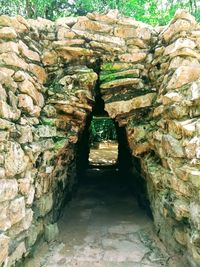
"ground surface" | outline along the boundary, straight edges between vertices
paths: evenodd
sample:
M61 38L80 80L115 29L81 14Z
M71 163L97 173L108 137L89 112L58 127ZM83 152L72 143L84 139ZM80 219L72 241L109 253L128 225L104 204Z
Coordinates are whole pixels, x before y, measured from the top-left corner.
M118 143L114 141L104 141L97 143L97 147L92 147L90 150L89 159L89 163L92 165L100 166L111 165L116 164L118 156Z
M89 170L85 178L83 178L79 189L74 199L66 206L63 216L59 222L59 226L60 234L56 241L49 244L44 244L37 252L34 258L24 266L29 267L119 267L151 267L172 266L176 267L162 245L157 238L153 230L152 220L145 214L145 211L139 208L135 199L132 194L129 186L124 186L124 178L118 178L118 171L108 170L101 171Z

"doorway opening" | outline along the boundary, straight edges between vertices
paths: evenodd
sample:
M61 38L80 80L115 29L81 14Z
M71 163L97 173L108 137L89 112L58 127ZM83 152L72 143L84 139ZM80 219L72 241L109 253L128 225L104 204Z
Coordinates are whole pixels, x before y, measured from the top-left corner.
M140 207L146 210L148 215L152 217L147 191L145 178L143 177L140 164L140 160L132 155L128 142L127 132L125 127L120 127L116 121L110 118L104 107L104 102L99 87L99 81L97 81L95 92L95 104L91 113L87 120L85 128L78 143L77 160L77 178L79 186L85 186L86 184L90 185L91 182L97 185L103 183L106 189L106 183L108 187L114 182L118 188L126 188L125 191L129 191L137 200Z
M89 166L91 167L100 166L98 167L108 166L112 166L117 165L118 157L118 145L116 129L113 120L108 117L93 116L89 130L89 144L90 148L89 157Z

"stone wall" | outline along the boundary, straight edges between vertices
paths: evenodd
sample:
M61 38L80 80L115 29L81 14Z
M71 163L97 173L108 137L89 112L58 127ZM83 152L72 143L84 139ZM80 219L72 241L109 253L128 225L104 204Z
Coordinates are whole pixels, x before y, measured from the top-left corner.
M143 172L143 176L147 182L147 187L154 218L155 226L162 240L166 243L174 250L182 254L187 258L189 266L199 266L200 262L200 250L199 214L200 158L199 149L200 142L199 119L200 111L199 107L200 95L199 79L200 77L199 53L200 45L200 28L193 17L189 14L183 11L177 11L177 12L170 24L160 30L156 44L154 47L153 59L149 70L149 78L152 84L156 89L157 93L157 97L153 108L147 116L143 118L143 122L136 122L131 119L127 125L127 132L134 155L140 155Z
M130 18L120 17L117 11L111 11L105 15L90 13L85 17L70 18L61 18L54 22L43 19L27 20L19 16L15 18L0 16L0 150L0 265L11 266L30 253L36 242L45 234L47 241L49 231L56 231L56 222L66 199L70 197L71 192L76 182L76 170L77 144L85 127L87 116L92 110L96 94L99 86L107 113L126 129L130 149L133 155L140 158L142 170L138 175L145 181L157 231L163 241L176 251L186 256L189 264L200 264L200 201L199 197L200 161L200 124L199 120L200 80L200 27L192 16L180 9L168 26L155 28ZM134 169L135 174L140 170Z

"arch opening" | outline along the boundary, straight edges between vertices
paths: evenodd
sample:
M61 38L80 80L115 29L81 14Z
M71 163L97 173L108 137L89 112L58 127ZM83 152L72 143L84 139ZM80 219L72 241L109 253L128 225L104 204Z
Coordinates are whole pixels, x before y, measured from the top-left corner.
M86 184L88 174L94 178L99 176L103 178L104 176L111 180L115 176L114 180L119 182L119 186L126 186L136 200L138 204L150 218L152 218L152 214L148 197L146 182L144 177L143 177L140 163L140 159L132 155L129 142L128 141L126 127L119 124L115 119L111 118L105 108L105 102L100 91L99 73L98 75L98 79L94 89L95 93L95 100L92 111L87 118L85 126L77 145L77 180L80 187L86 177ZM95 128L95 122L97 125L96 129L92 132L92 127ZM108 169L108 175L104 170ZM105 156L108 151L109 156ZM103 175L99 175L99 171ZM93 156L91 152L94 152ZM97 182L98 184L98 177Z
M117 12L105 14L89 14L85 17L67 18L53 22L45 20L25 20L21 17L13 18L2 16L0 20L1 24L0 87L1 94L0 101L0 210L2 217L0 221L0 247L6 247L0 255L0 265L5 264L12 266L31 251L42 235L49 241L49 231L56 228L57 219L62 212L65 201L71 198L73 188L77 186L76 171L79 177L88 171L89 143L89 127L93 116L104 116L103 100L110 118L115 119L119 147L118 170L110 181L110 188L115 185L116 175L122 186L126 180L140 200L141 206L146 206L146 184L152 209L156 231L166 244L190 263L195 266L200 264L199 242L200 238L199 153L199 118L200 114L199 103L199 80L200 76L199 57L199 26L191 15L180 9L169 24L161 28L155 28L128 18L118 16ZM92 105L95 101L95 105L92 112Z

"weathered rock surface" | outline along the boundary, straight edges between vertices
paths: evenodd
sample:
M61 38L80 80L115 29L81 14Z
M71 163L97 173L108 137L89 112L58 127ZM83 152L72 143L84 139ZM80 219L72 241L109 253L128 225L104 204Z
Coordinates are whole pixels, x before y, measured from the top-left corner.
M137 156L140 160L142 172L137 174L141 179L145 180L156 229L162 239L172 249L186 255L192 264L200 265L199 239L200 219L199 213L200 205L199 185L200 149L200 108L200 34L199 25L187 11L178 10L171 22L158 33L154 28L131 18L120 17L117 11L111 11L106 14L89 13L86 17L72 18L63 18L53 22L45 19L27 20L19 16L12 18L0 15L0 182L0 265L6 263L10 266L29 253L36 242L45 232L44 224L54 225L57 219L65 198L71 191L76 181L75 177L77 152L76 148L95 100L96 86L98 81L106 112L121 125L125 127L132 156ZM50 240L57 228L49 226L46 230L47 239Z

